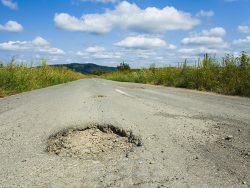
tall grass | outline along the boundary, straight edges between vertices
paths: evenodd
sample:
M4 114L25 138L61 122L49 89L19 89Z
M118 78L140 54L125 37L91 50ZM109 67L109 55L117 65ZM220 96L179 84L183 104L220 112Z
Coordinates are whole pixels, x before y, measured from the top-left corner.
M218 93L230 95L237 95L250 97L250 58L244 51L240 57L235 57L230 55L226 55L221 62L206 55L202 61L199 66L188 66L186 62L180 67L172 67L156 68L152 67L147 69L142 69L134 71L123 71L111 73L103 75L103 78L118 81L128 82L145 83L153 84L158 85L171 86L185 88L216 92Z
M58 84L64 83L83 78L84 75L75 72L68 69L64 67L52 67L48 66L44 60L42 61L42 65L38 67L34 67L22 64L22 65L15 63L13 59L9 63L5 64L0 63L0 97L2 97L22 92L45 87Z

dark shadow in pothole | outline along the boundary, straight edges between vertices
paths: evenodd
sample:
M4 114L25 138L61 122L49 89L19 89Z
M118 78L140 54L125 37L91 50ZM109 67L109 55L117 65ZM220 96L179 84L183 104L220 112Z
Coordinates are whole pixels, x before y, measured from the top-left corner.
M118 127L111 125L101 125L92 125L85 128L69 128L61 131L55 134L50 136L47 143L47 153L53 154L64 157L71 157L84 159L101 160L108 159L123 155L127 157L129 152L133 151L134 148L142 145L141 138L133 134L132 131L127 131Z

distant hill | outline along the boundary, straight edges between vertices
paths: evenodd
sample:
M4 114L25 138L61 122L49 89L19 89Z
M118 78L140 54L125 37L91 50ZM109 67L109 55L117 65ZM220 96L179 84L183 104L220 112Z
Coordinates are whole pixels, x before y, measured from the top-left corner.
M103 66L90 63L85 64L75 63L72 63L68 64L64 64L50 65L53 66L63 66L75 71L78 72L85 74L101 74L107 72L112 72L117 71L117 68L115 67Z

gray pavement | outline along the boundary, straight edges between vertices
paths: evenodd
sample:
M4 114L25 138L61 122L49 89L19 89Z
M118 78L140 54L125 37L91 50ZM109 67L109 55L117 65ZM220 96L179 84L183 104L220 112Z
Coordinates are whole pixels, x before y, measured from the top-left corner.
M97 79L84 79L78 81L28 92L0 99L0 187L250 187L250 98L245 98L220 95L183 89L128 83L123 83ZM85 127L91 124L110 124L128 130L132 130L133 134L141 137L143 145L136 148L126 156L117 155L108 160L87 160L68 157L61 157L46 152L47 142L50 135L69 127Z

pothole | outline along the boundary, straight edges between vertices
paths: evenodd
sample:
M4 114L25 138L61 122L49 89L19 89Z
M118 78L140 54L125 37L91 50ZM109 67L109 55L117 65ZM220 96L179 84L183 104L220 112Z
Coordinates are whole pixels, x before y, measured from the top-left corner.
M119 128L112 125L93 125L83 129L79 128L71 128L61 131L56 134L49 137L48 142L47 151L52 154L55 154L59 156L80 158L85 159L107 159L115 157L119 155L127 156L129 152L133 150L134 147L137 147L142 145L140 137L133 135L132 131L127 131Z

